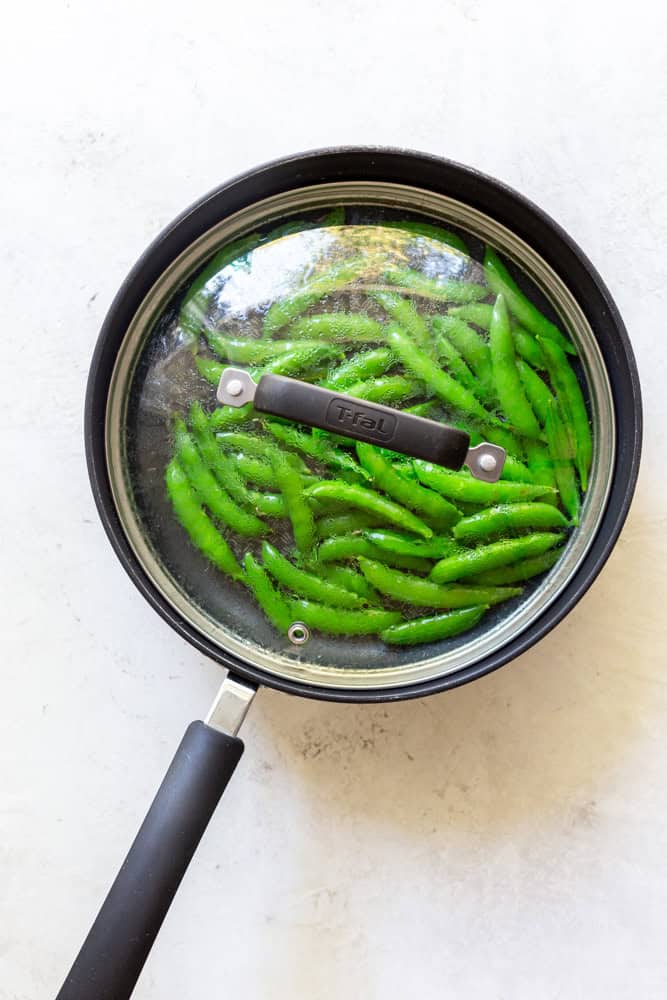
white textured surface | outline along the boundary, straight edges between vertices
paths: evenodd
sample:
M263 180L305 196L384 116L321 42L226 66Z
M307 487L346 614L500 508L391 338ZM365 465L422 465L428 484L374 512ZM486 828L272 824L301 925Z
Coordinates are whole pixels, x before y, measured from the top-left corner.
M224 178L266 159L303 148L348 142L404 145L454 157L502 178L541 204L578 239L608 280L630 330L643 378L647 423L641 487L621 542L600 579L568 620L537 648L497 674L454 693L386 708L338 707L261 693L244 730L247 753L183 885L136 992L137 1000L191 1000L208 994L244 1000L446 998L458 1000L651 1000L664 997L667 974L666 502L666 152L665 4L447 0L418 5L303 2L188 3L55 1L12 5L3 21L0 79L3 98L0 199L3 321L2 410L2 599L0 993L3 1000L53 997L186 725L207 710L219 673L164 626L133 589L103 536L89 492L82 448L82 400L89 357L110 298L144 245L183 207Z

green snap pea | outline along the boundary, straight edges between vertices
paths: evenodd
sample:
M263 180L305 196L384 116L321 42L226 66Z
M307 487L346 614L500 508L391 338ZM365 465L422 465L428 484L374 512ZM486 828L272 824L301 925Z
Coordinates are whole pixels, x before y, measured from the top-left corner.
M562 503L575 526L579 523L580 501L572 459L573 449L571 441L561 416L559 407L556 400L551 400L549 405L545 427L550 454L554 465L554 472Z
M320 499L333 499L350 506L365 510L425 538L432 538L433 530L419 518L405 508L389 500L372 490L358 485L329 480L324 480L305 489L305 496Z
M542 502L558 506L559 501L557 491L557 485L554 468L554 463L549 451L548 447L539 442L532 441L527 444L527 458L531 479L535 483L553 488L553 494L542 497Z
M227 338L207 330L206 335L207 341L212 350L222 359L236 364L253 365L259 365L264 364L282 355L290 354L295 351L312 351L322 347L320 341L288 340L267 341L252 339L243 340L239 339Z
M375 447L365 443L357 442L356 449L360 463L369 474L373 483L381 490L404 506L416 511L421 517L425 517L440 529L446 529L460 518L459 510L440 495L402 477Z
M299 568L279 553L275 547L266 542L262 546L262 557L265 568L277 582L300 597L312 599L330 606L349 608L361 607L362 602L359 596L346 589Z
M291 523L296 546L300 553L305 554L309 553L313 546L315 538L315 531L313 513L304 496L302 477L282 453L273 453L271 458L272 466L284 500L288 516Z
M424 402L413 405L405 408L403 412L426 418L432 418L439 405L439 400L431 399Z
M356 531L362 531L367 528L376 526L380 519L375 515L358 510L354 510L346 513L325 516L316 521L316 533L319 539L325 539L339 535L349 534Z
M278 486L274 471L269 463L260 459L243 454L237 454L232 458L239 473L246 482L251 482L258 486L268 489L277 489Z
M311 370L320 364L342 356L339 350L334 346L315 342L315 346L298 347L268 362L260 369L252 372L254 377L269 373L286 376L292 376L301 375Z
M484 299L488 294L488 288L480 284L450 279L443 280L428 278L418 271L406 269L389 271L383 275L383 279L386 283L411 292L417 296L424 297L446 302L470 302Z
M287 506L283 496L274 494L267 494L252 490L248 490L248 502L258 514L273 518L283 518L287 516Z
M542 371L546 370L547 365L544 353L537 339L530 333L519 327L513 327L512 331L512 335L516 352L523 360L527 362L534 368Z
M392 569L383 564L361 557L358 561L363 574L371 585L381 593L403 603L422 607L445 608L463 608L478 605L492 605L518 595L522 592L520 588L479 588L464 586L442 586L438 583Z
M503 296L498 295L494 306L490 330L490 348L492 363L493 377L497 395L503 411L512 425L526 437L537 438L541 437L541 430L524 392L517 368L513 342L507 310Z
M245 581L266 616L274 627L285 636L294 620L286 601L277 589L273 585L267 573L254 558L251 553L246 553L244 559Z
M424 319L417 311L413 303L399 294L391 292L376 292L371 294L371 299L380 305L397 324L421 347L428 347L430 339L429 329Z
M396 623L400 620L400 614L396 612L370 608L358 610L350 610L342 608L335 608L305 600L288 600L288 607L294 621L302 621L309 627L325 634L353 636L376 634Z
M261 434L244 431L229 431L215 434L218 445L226 451L239 452L245 455L270 462L272 455L283 454L288 462L304 475L310 474L310 470L299 456L290 452L284 452L275 441Z
M417 236L423 236L445 244L461 253L468 255L469 251L464 242L459 236L449 230L426 222L410 221L401 222L397 221L384 221L379 224L386 228L403 230Z
M496 295L502 294L510 311L527 331L556 343L567 353L576 354L574 346L561 332L556 326L552 323L535 307L518 287L497 254L491 247L487 247L484 259L484 269L489 286Z
M456 349L478 378L485 396L489 399L493 394L493 385L491 359L488 345L481 335L466 323L459 319L450 315L434 317L431 324L434 332L446 338Z
M388 330L388 342L398 355L406 368L426 384L433 393L446 403L493 425L499 422L483 408L475 396L457 382L449 375L440 369L434 361L418 349L408 337L396 326Z
M535 368L543 371L546 367L545 357L534 335L511 321L512 336L516 353L519 355ZM448 315L451 320L457 319L460 321L464 320L488 331L490 329L493 306L485 303L473 303L454 307L448 309Z
M432 569L429 579L436 584L444 584L516 562L520 559L538 555L553 547L561 540L562 536L556 533L540 532L517 538L490 543L441 559Z
M470 577L467 581L476 585L487 586L509 585L526 581L550 569L558 560L563 553L563 548L554 548L540 555L521 560L516 563Z
M542 426L546 423L547 412L552 395L549 389L537 372L522 360L517 360L517 368L527 396L531 406Z
M463 501L487 504L516 502L522 500L530 500L556 493L551 487L533 483L522 483L500 480L495 483L488 483L475 479L468 474L452 472L421 460L416 460L414 464L418 477L423 484L432 488L454 502Z
M242 571L230 547L203 510L185 472L174 458L167 466L165 480L168 495L177 518L196 548L212 563L225 574L239 580Z
M393 645L413 645L446 639L469 630L477 624L489 605L481 605L441 614L411 620L392 626L380 633L380 638L386 643Z
M488 508L472 515L461 519L451 531L457 540L466 542L482 540L496 534L526 529L568 528L568 521L557 508L548 504L536 502L503 504Z
M182 420L178 419L175 423L175 455L179 466L187 476L193 488L200 499L214 517L240 534L247 536L259 536L267 532L267 526L254 515L239 508L213 474L206 464Z
M335 585L343 587L362 598L367 604L379 604L379 597L362 574L351 567L327 563L315 563L316 572Z
M269 339L307 310L327 296L343 288L357 277L366 265L362 257L356 260L348 260L334 265L305 284L301 290L294 295L272 304L265 315L263 327L263 336Z
M209 383L217 387L222 373L226 366L220 362L205 357L197 356L195 362L199 374Z
M448 315L457 318L466 323L471 323L487 331L490 327L493 309L492 304L473 302L450 307L448 310Z
M248 403L243 406L238 408L226 405L216 408L211 414L209 418L209 425L213 431L223 431L228 428L238 426L248 422L255 416L255 410L251 403Z
M382 342L385 336L383 326L377 321L363 314L356 314L339 312L310 315L296 320L289 328L290 335L295 338L323 338L330 342L345 343L367 343Z
M443 335L439 335L436 340L436 346L439 361L447 368L455 380L474 395L478 399L483 402L488 395L485 387L479 379L473 374L460 353L449 339Z
M371 379L353 384L346 389L347 394L369 401L390 405L396 404L424 393L424 388L421 383L403 376L398 375L381 378Z
M360 534L350 534L330 538L322 542L317 551L317 560L322 563L343 561L361 556L393 566L418 572L427 573L432 567L432 561L420 557L399 555L389 551L378 548Z
M294 427L266 420L266 428L275 438L287 446L301 451L317 461L336 469L351 473L357 479L362 481L368 479L368 475L348 453L339 448L334 447L325 436L320 436L299 430Z
M424 557L440 559L457 551L458 547L455 541L449 536L435 536L430 540L415 539L409 536L385 529L364 530L364 537L378 548L399 555Z
M568 430L573 438L575 449L575 461L583 492L587 490L588 476L592 460L592 438L588 416L582 392L575 374L563 350L556 344L549 340L537 337L546 357L548 369L551 381L555 388L562 411L567 421Z
M326 388L343 391L355 383L360 382L383 375L396 361L395 357L389 349L385 348L376 349L356 354L344 362L337 368L328 374L325 384Z

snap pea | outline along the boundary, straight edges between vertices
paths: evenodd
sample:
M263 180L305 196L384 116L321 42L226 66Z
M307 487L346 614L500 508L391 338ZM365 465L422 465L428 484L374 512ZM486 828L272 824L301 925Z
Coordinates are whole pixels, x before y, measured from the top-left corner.
M440 405L438 400L434 399L431 399L424 402L413 405L405 408L404 412L427 418L433 418L434 411L436 411Z
M331 582L297 567L286 558L273 546L266 542L262 546L262 557L265 568L277 582L300 597L309 598L331 606L349 608L361 607L362 601L359 596Z
M493 308L492 304L477 302L473 302L460 305L453 306L448 309L448 315L457 318L466 323L471 323L487 331L490 327Z
M288 516L291 523L296 546L300 553L305 554L311 550L314 544L315 534L313 512L304 497L303 484L301 476L282 453L274 452L271 457L272 466L284 500Z
M521 594L521 588L479 588L464 586L442 586L438 583L392 569L381 563L361 557L358 561L363 574L372 586L381 593L403 603L422 607L445 608L463 608L481 604L491 605Z
M483 408L475 396L438 367L428 356L419 350L400 328L393 327L388 330L388 342L398 355L406 368L426 384L433 393L446 403L458 409L471 414L493 425L499 422Z
M490 543L441 559L432 569L429 579L438 584L448 583L502 566L507 565L527 557L541 554L558 543L563 536L556 533L540 532L517 538Z
M414 645L449 638L468 630L478 623L484 613L488 609L488 605L480 605L446 613L406 621L388 628L380 633L380 638L386 643L393 645Z
M284 452L274 440L257 433L238 431L216 433L215 437L219 446L227 451L239 452L252 457L269 461L274 454L283 454L288 462L304 475L308 475L310 471L308 467L299 456L290 452Z
M400 614L396 612L370 608L358 610L350 610L342 608L335 608L305 600L289 600L287 604L294 621L302 621L311 628L326 634L352 636L376 634L400 621Z
M424 388L421 382L398 375L381 378L371 379L353 384L346 389L347 394L369 401L390 405L395 404L416 396L423 395Z
M494 305L490 330L490 349L495 390L503 411L512 425L527 437L536 438L541 437L541 430L524 392L516 365L516 360L506 305L503 296L499 294Z
M547 411L545 428L549 450L554 464L554 472L562 503L575 526L579 523L580 499L572 460L573 450L572 444L562 419L556 400L551 400Z
M399 555L389 551L378 548L360 534L351 534L332 537L322 542L317 551L317 560L322 563L343 561L361 556L404 569L425 573L429 572L433 565L431 561L420 557Z
M324 480L305 489L305 496L320 499L333 499L345 504L376 514L384 520L394 523L425 538L431 538L434 532L428 525L405 508L389 500L372 490L358 485L329 480Z
M331 515L320 518L316 523L316 533L319 538L325 539L339 535L349 534L356 531L361 531L377 525L379 518L375 515L358 510L354 510L346 513Z
M527 459L530 471L531 480L535 483L553 488L554 492L541 498L542 502L558 506L559 500L557 490L557 484L554 469L554 463L549 451L548 447L539 442L532 441L527 444Z
M273 585L267 573L250 553L246 553L244 559L245 581L263 611L273 626L285 636L294 620L286 601L280 593Z
M454 379L471 392L479 401L484 401L488 394L485 387L479 379L475 376L466 363L461 354L446 335L440 335L435 338L438 358L450 372Z
M172 459L166 468L165 481L168 495L177 518L196 548L223 573L235 579L241 578L241 569L230 547L201 507L185 472L176 459Z
M458 547L450 536L436 536L428 540L418 539L386 529L377 528L364 531L364 537L380 549L399 555L424 557L438 559L457 551Z
M331 582L347 589L362 598L367 604L379 604L379 597L362 574L351 567L327 563L316 563L315 568L318 574Z
M463 518L453 527L452 533L457 540L466 542L482 540L496 534L526 529L568 528L568 521L557 508L548 504L535 502L500 504Z
M419 271L407 269L384 272L383 279L386 283L411 292L417 296L435 299L446 302L470 302L484 299L488 294L488 288L480 284L452 279L439 280L426 277Z
M260 459L240 453L233 456L234 463L239 473L246 482L250 482L267 489L277 489L278 486L274 471L269 463Z
M339 448L334 447L325 436L317 436L307 432L301 431L294 427L266 420L266 428L275 438L287 446L301 451L308 455L312 458L327 465L353 474L356 479L363 481L368 479L368 475L348 453Z
M328 374L325 384L326 388L344 391L349 386L361 381L383 375L396 361L395 357L388 348L378 348L354 355Z
M222 431L230 427L238 426L251 420L255 415L255 410L251 403L248 403L238 408L225 405L217 408L212 412L209 418L209 425L213 431Z
M423 236L445 244L453 249L457 250L462 253L468 255L469 252L464 242L459 236L452 232L441 227L426 222L410 221L401 222L399 221L384 221L379 224L386 228L392 228L406 231L417 236Z
M384 341L384 328L379 322L363 314L358 314L338 312L311 315L295 320L289 328L289 334L294 338L315 338L320 337L332 342L369 343L380 342Z
M493 387L491 361L488 345L480 335L466 323L450 315L434 317L431 324L434 332L447 338L454 346L479 379L485 393L489 398L493 393Z
M372 292L370 298L381 306L396 323L421 347L428 347L430 340L429 329L424 319L417 311L413 303L408 299L403 298L400 294L391 292Z
M273 518L283 518L287 516L287 506L284 497L278 494L266 494L258 491L248 490L249 498L249 505L259 514Z
M237 364L252 365L261 365L283 355L290 354L295 351L311 351L322 347L321 342L314 340L310 341L302 340L282 340L266 341L254 339L243 340L224 337L211 331L206 331L206 340L211 348L220 358Z
M366 265L362 257L335 264L309 281L294 295L271 304L265 316L263 326L263 337L270 338L312 306L330 294L344 287L356 278Z
M516 352L534 367L543 371L546 367L544 355L534 335L516 324L512 319L511 324L512 336ZM488 331L490 328L493 306L485 303L472 303L453 307L448 310L448 315L451 320L464 320Z
M526 581L550 569L558 560L563 553L563 548L553 548L540 555L521 560L516 563L470 577L467 582L482 586L490 586L507 585Z
M527 396L533 410L543 427L545 425L547 412L550 401L553 397L549 389L537 372L522 360L517 360L517 368Z
M460 515L455 507L438 494L417 484L404 479L380 453L377 449L367 443L357 442L356 449L360 464L365 468L376 486L395 500L426 518L441 529L449 527L459 519Z
M199 374L209 383L217 387L222 373L226 366L220 362L201 356L196 356L195 363Z
M423 484L437 490L441 494L451 500L490 504L515 502L521 500L530 500L556 493L554 489L545 485L500 480L495 483L488 483L475 479L467 473L456 473L417 459L414 464L418 477Z
M489 286L496 295L502 294L510 311L525 328L532 333L555 342L567 353L576 354L575 346L562 334L560 330L535 307L518 287L495 251L487 246L484 259L484 269Z
M178 419L175 422L175 456L180 467L186 475L199 498L214 517L240 534L247 536L259 536L267 532L267 527L260 519L238 507L207 466L182 420Z
M545 354L550 378L555 388L562 411L567 421L568 430L572 437L575 447L575 461L583 492L587 490L588 476L592 459L592 439L588 416L582 392L575 374L565 354L558 345L549 340L538 337L539 342Z

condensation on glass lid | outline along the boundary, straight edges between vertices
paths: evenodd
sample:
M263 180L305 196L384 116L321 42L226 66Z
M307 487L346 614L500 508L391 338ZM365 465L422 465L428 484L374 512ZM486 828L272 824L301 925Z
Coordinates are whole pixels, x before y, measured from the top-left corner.
M397 225L336 225L280 235L257 246L256 236L224 249L182 290L156 324L135 371L128 408L127 459L136 512L161 573L168 575L182 609L220 643L259 663L265 658L334 669L400 669L455 651L498 629L536 599L571 539L585 490L588 462L575 447L578 435L590 434L585 385L573 346L539 297L520 289L492 247L475 260L458 246ZM376 446L254 413L251 405L237 409L216 405L216 386L227 365L247 369L256 380L264 373L282 374L454 426L468 432L473 444L485 439L500 444L509 456L498 484L476 482L465 472L450 472Z

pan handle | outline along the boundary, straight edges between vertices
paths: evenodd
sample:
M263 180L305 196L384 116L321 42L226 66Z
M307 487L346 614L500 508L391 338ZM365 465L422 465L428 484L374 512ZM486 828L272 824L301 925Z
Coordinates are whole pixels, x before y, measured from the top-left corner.
M58 1000L128 1000L132 992L171 903L210 819L245 749L242 740L197 720L188 727L132 846L58 995ZM250 693L245 708L254 691Z
M454 470L466 465L474 477L489 482L495 482L500 478L506 455L504 449L487 441L470 448L470 437L465 431L383 405L369 402L299 380L275 374L264 374L256 384L249 373L242 369L226 368L222 371L216 397L221 404L238 407L252 401L255 411L288 419L364 442L377 445Z

